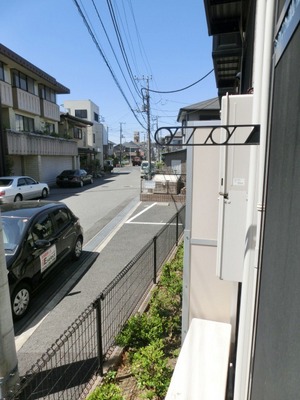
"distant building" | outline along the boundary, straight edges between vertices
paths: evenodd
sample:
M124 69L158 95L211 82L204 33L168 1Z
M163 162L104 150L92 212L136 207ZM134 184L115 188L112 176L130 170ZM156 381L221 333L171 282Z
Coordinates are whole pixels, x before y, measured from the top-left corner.
M64 107L68 112L71 115L84 120L91 121L93 125L87 127L87 134L85 151L86 153L87 162L92 159L96 159L99 160L101 166L103 166L104 156L104 146L108 146L108 138L107 129L100 121L99 106L90 100L68 100L63 103ZM81 158L83 159L83 154Z

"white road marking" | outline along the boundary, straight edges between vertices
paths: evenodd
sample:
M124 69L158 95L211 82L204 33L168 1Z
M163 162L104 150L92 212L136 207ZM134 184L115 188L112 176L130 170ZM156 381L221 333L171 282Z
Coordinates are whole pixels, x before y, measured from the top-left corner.
M143 210L139 213L134 216L125 223L131 223L131 221L132 221L144 213L157 204L156 202L152 204Z

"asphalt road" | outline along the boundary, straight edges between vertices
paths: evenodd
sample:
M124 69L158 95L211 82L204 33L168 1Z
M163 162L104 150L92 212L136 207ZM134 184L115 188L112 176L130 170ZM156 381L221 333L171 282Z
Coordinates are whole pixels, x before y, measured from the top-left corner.
M176 212L180 206L172 203L141 203L138 195L131 193L126 200L122 200L118 205L114 204L110 212L102 218L98 214L94 221L87 219L85 223L85 229L91 233L95 231L95 225L102 227L85 243L83 258L79 262L67 264L58 274L56 270L45 285L40 290L34 301L33 308L34 312L26 321L17 323L15 327L17 348L20 374L24 374L58 338L126 265L155 235L162 227ZM62 200L69 205L74 200L67 197Z

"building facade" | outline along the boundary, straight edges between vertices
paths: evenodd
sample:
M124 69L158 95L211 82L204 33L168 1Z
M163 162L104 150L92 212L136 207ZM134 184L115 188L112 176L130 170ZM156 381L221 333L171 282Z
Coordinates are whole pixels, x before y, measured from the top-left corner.
M29 175L40 181L45 181L50 184L54 183L56 175L64 168L75 168L78 164L77 142L59 137L60 110L56 100L56 94L69 94L70 90L58 82L51 76L0 43L0 70L1 116L0 120L1 134L1 174Z
M100 116L99 107L95 103L90 100L68 100L64 102L64 107L68 112L69 114L84 120L90 121L94 124L87 127L87 134L85 146L86 148L86 154L89 159L93 159L98 160L101 166L103 167L104 155L104 149L108 144L108 133L107 129L100 121ZM82 153L82 160L84 158Z
M300 309L298 304L299 268L300 247L298 241L300 229L299 221L300 131L299 118L300 98L300 82L297 76L300 54L300 2L296 0L238 0L229 2L204 0L209 35L212 37L212 55L221 110L220 130L217 121L193 121L188 124L198 129L187 150L187 207L183 293L183 335L185 339L166 400L175 397L192 399L225 398L237 400L294 399L299 397L300 344L297 335L300 324ZM202 379L192 379L196 375Z

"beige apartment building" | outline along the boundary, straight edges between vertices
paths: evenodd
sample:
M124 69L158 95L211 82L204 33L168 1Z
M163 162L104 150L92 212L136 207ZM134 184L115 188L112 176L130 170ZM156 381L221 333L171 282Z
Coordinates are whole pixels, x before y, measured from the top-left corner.
M89 126L93 124L79 118L73 119L66 130L66 119L61 117L60 107L57 103L57 95L69 94L70 90L51 76L0 43L0 96L1 158L1 174L29 175L37 180L46 182L51 185L55 183L56 176L64 169L80 167L80 159L78 148L89 148L89 144L84 142L81 138L87 136L86 132Z

